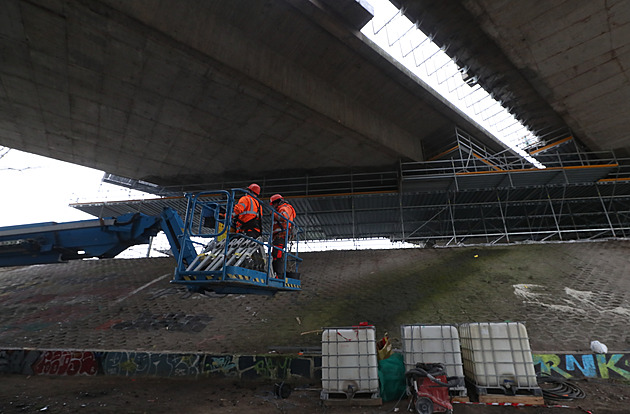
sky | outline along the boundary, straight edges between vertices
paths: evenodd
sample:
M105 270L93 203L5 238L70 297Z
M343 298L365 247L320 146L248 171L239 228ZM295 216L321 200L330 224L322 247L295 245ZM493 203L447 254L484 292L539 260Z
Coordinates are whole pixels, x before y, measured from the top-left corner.
M12 149L7 150L0 146L0 180L4 196L0 208L0 227L51 221L62 222L93 219L94 217L69 206L70 203L104 200L122 200L142 197L142 193L130 191L114 185L101 183L104 172L89 168L28 153Z
M2 204L0 218L0 226L7 226L49 221L56 221L61 222L87 219L91 217L67 205L77 200L79 192L94 192L98 186L103 173L99 171L74 165L11 149L0 160L0 180L2 184L4 197Z
M102 183L103 171L93 169L16 150L0 147L0 180L4 195L0 208L0 228L15 225L49 222L63 223L72 221L93 220L95 217L70 206L70 203L138 199L156 197L152 195L126 189L112 184ZM169 246L166 238L161 232L155 239L150 253L151 257L165 256L158 250L168 250ZM148 245L139 245L129 248L117 257L121 258L147 257Z

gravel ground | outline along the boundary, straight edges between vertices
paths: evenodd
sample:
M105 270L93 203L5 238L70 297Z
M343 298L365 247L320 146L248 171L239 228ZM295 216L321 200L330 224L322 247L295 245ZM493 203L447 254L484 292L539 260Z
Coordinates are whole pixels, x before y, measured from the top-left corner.
M319 390L316 386L305 384L295 386L287 399L276 398L273 383L247 383L213 379L193 380L159 378L85 377L13 376L0 376L0 413L34 413L38 412L55 413L181 413L194 414L211 413L215 414L238 413L267 414L289 413L300 414L333 413L380 414L397 412L407 412L408 400L386 402L376 407L358 407L324 406L319 398ZM630 388L628 384L613 383L592 380L576 382L587 394L585 399L559 403L550 401L549 405L562 405L569 408L527 407L505 407L481 405L454 404L454 414L570 414L585 413L602 414L609 413L620 414L629 412Z

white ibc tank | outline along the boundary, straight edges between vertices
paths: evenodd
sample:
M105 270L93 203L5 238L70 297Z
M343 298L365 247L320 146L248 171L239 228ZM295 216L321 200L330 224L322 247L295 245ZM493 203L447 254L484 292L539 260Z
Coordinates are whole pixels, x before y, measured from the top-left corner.
M379 391L377 352L375 336L375 328L370 325L350 328L325 328L322 334L322 388L324 392L353 394L360 393L374 393Z
M529 340L525 326L521 323L510 322L508 323L467 323L459 326L459 332L465 375L479 387L496 388L514 387L521 388L538 388Z
M448 377L457 377L461 379L461 383L450 390L460 395L466 395L466 390L464 382L464 375L460 345L460 340L456 327L451 325L401 325L401 336L403 348L403 357L406 370L414 368L417 363L443 363L446 369L446 373Z

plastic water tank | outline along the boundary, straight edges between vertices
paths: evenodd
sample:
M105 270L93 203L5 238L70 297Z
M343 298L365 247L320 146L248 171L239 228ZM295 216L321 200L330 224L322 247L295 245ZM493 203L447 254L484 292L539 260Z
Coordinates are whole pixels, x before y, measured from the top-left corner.
M459 325L459 332L465 375L479 387L492 388L525 388L538 389L535 370L528 335L524 324L515 322L505 322L503 323L467 323Z
M325 328L322 334L322 398L326 398L326 393L344 393L350 396L359 393L378 393L379 388L377 352L375 334L375 328L371 325L345 328Z
M459 336L456 327L451 325L401 325L401 337L403 349L403 356L406 370L414 368L417 363L443 363L446 369L446 375L449 377L457 377L461 379L460 384L450 389L452 393L462 396L466 396L466 391Z

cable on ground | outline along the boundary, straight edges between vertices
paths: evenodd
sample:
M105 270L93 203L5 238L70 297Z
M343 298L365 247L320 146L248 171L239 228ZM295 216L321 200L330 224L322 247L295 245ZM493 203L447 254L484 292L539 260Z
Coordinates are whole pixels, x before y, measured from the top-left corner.
M543 393L545 399L557 401L571 401L575 399L583 399L586 395L583 390L576 385L563 378L555 377L548 375L537 375L537 381Z

